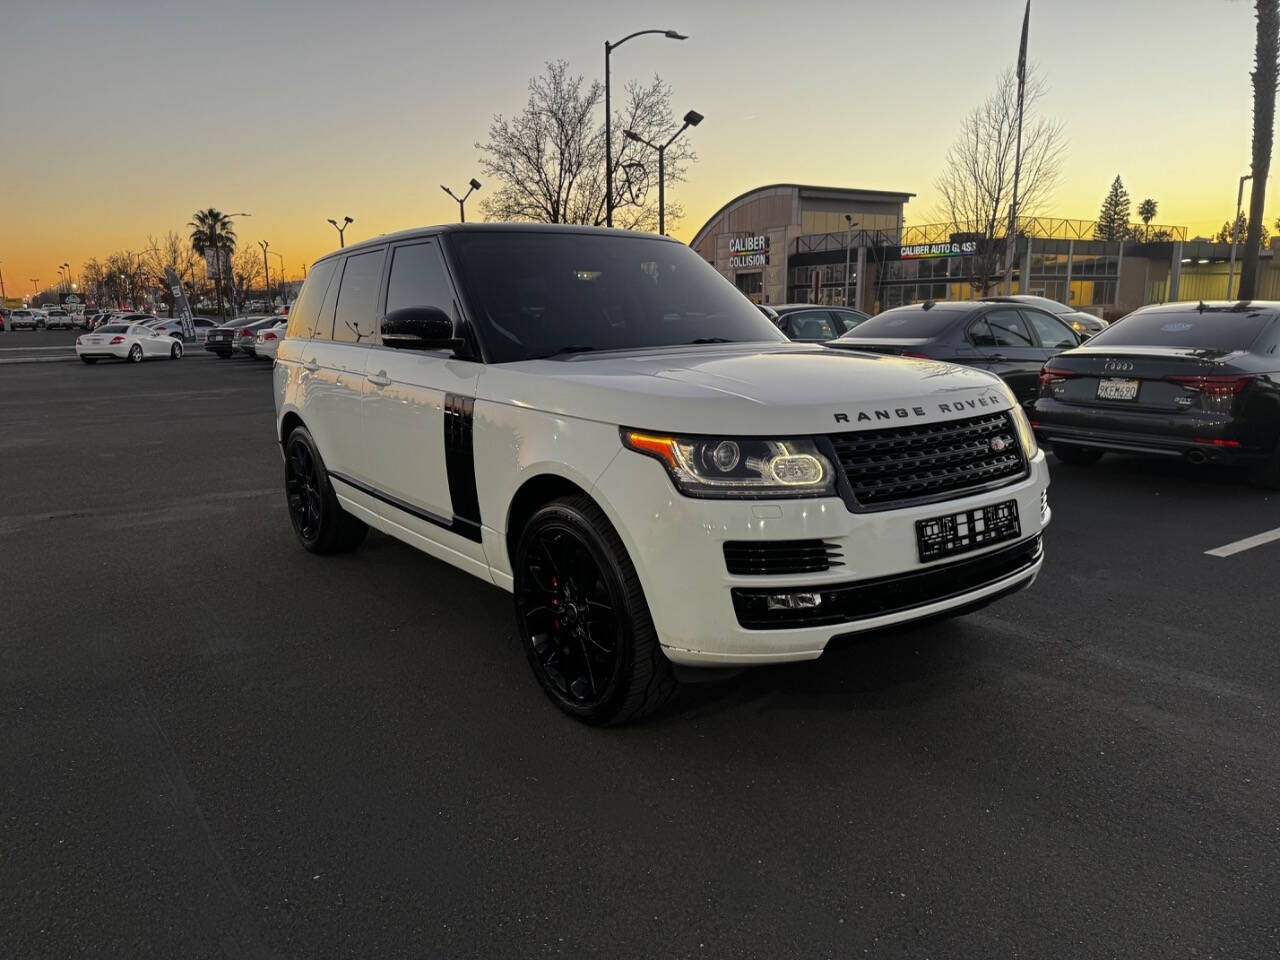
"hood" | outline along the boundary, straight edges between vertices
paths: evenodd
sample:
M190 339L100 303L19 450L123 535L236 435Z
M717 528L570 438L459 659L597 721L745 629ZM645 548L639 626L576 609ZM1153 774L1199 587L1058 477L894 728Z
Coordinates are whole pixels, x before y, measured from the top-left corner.
M984 371L944 363L792 343L684 347L622 352L614 351L489 366L479 381L479 397L606 423L673 432L754 434L815 433L952 419L1010 406L1000 380Z

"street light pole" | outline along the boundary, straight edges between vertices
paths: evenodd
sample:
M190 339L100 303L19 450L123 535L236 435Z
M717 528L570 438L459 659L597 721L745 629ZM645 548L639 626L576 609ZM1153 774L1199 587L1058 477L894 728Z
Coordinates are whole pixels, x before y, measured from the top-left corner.
M855 224L850 214L844 214L847 224L846 251L846 258L844 280L843 305L847 308L849 304L850 255L851 253L851 236L852 228Z
M266 291L266 308L269 313L273 305L273 301L270 290L269 273L269 263L267 255L269 242L261 239L259 243L263 251L264 261L264 283Z
M1232 294L1232 288L1234 277L1235 267L1242 203L1243 190L1245 181L1252 179L1252 174L1246 174L1241 176L1239 180L1236 215L1232 225L1232 240L1226 294L1226 299L1230 301Z
M457 197L449 187L441 184L441 189L458 203L460 214L460 222L465 224L465 202L472 192L478 190L481 186L480 182L473 177L469 182L469 191L461 198Z
M280 262L280 280L278 284L280 290L282 301L282 305L286 310L288 306L287 289L283 256L275 251L270 251L271 255L277 257Z
M328 221L338 231L340 240L340 248L345 248L344 234L347 226L354 222L349 216L344 216L342 225L340 226L335 219L330 218Z
M4 286L3 274L0 270L0 300L6 297Z
M651 34L660 34L667 38L677 40L684 40L688 37L672 30L649 29L637 31L624 37L615 43L605 42L605 123L606 145L606 226L613 227L613 208L612 176L613 172L611 130L611 90L610 55L613 50L634 37Z
M683 119L683 124L666 142L660 145L652 143L630 129L624 131L626 137L631 140L648 146L657 151L659 162L659 234L665 236L665 151L687 128L698 125L704 119L703 115L691 110L687 112Z

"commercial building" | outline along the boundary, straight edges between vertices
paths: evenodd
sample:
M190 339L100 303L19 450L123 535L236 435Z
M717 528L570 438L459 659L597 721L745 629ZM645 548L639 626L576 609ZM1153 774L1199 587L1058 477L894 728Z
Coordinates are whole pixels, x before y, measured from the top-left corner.
M901 192L777 183L746 192L723 205L696 234L690 246L758 303L811 302L846 304L872 313L898 305L933 299L969 299L979 295L985 277L989 293L1004 292L1007 277L1010 292L1043 295L1110 319L1150 302L1226 298L1229 272L1238 280L1239 267L1231 268L1231 245L1198 238L1188 241L1186 227L1134 224L1127 240L1097 240L1098 226L1092 221L1039 217L1020 218L1012 251L1001 228L992 242L978 225L945 223L905 226L905 206L915 194ZM1280 269L1269 250L1264 250L1258 288L1259 298L1280 299Z

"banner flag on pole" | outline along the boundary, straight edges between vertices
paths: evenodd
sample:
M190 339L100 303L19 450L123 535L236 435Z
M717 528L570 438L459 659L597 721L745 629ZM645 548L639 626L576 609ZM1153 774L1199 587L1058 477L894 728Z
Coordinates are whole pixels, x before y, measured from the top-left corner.
M174 305L182 324L183 343L193 343L196 338L192 312L180 280L172 267L165 267L166 282L169 287L174 299Z
M1017 67L1017 76L1020 94L1025 84L1029 26L1030 0L1027 0L1025 9Z

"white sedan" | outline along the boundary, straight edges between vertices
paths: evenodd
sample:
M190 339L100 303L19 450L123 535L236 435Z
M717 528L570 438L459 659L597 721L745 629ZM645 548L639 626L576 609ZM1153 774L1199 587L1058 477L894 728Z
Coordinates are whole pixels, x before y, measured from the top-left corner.
M83 362L91 364L100 359L116 358L136 363L151 357L167 357L178 360L183 354L183 345L180 341L141 324L127 324L116 323L104 325L95 331L79 336L76 341L77 354Z
M255 338L254 349L254 356L259 359L268 360L275 360L280 342L284 337L287 324L287 320L282 319L278 324L258 331Z

